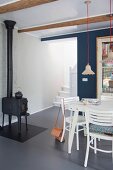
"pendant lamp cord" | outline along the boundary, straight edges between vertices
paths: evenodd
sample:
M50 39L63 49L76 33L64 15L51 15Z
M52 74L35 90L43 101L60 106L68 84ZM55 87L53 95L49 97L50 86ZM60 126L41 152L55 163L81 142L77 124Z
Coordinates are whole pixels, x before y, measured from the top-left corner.
M87 6L87 58L88 56L87 61L88 65L89 63L89 17L88 19L89 13L89 9L88 8L89 2L88 1L86 2Z
M112 24L112 20L111 7L111 0L110 1L110 50L111 48L111 41L112 29L111 30Z

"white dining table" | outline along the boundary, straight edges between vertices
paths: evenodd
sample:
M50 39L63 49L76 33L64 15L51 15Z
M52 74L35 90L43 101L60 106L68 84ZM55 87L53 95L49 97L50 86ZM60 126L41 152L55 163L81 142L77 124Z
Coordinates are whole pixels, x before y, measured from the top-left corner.
M71 108L74 112L73 118L72 120L72 124L71 128L69 132L68 145L68 152L70 155L72 148L73 141L74 137L74 134L76 126L77 120L76 120L77 118L76 113L77 115L79 111L84 112L85 112L89 110L96 109L94 110L107 111L113 111L113 100L108 100L104 101L101 101L100 104L95 105L91 103L84 104L84 103L80 101L72 104L68 107L72 107Z

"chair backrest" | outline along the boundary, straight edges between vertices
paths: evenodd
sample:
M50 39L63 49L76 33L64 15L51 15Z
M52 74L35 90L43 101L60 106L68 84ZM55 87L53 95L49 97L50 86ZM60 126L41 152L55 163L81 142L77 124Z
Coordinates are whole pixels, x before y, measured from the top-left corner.
M79 96L75 96L77 97L68 97L64 98L64 102L66 103L67 101L67 103L77 101L79 101Z
M68 106L70 105L77 102L78 100L79 102L79 96L75 96L77 97L72 97L64 98L64 101L65 109L70 107Z
M61 104L62 114L65 115L65 110L68 108L72 108L68 106L70 106L75 103L75 105L78 100L79 102L79 97L78 96L76 97L71 97L65 98L61 98Z
M113 111L107 111L93 110L89 110L88 112L87 110L86 117L86 121L89 125L91 123L96 125L107 126L113 126Z

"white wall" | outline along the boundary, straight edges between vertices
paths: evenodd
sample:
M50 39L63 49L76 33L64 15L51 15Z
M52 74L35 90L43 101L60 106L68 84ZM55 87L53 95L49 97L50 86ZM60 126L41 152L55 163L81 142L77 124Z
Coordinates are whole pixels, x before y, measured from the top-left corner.
M30 113L34 113L38 111L51 106L54 98L57 94L58 90L59 91L63 81L63 69L61 59L60 57L55 58L51 53L49 50L48 45L47 43L42 42L37 38L36 38L24 33L20 34L18 34L17 30L14 30L13 39L13 53L14 73L14 77L13 81L14 87L14 93L18 90L22 90L24 97L28 97L28 103L29 111ZM1 123L2 117L2 113L1 109L2 109L1 101L2 97L6 96L7 89L6 88L6 67L7 69L6 62L6 30L4 26L0 24L0 125Z
M58 40L50 41L47 42L49 46L49 49L54 57L57 58L61 58L63 65L63 85L68 86L70 86L70 77L69 73L70 67L72 68L76 68L76 72L77 70L77 39L76 37L74 38L70 38Z
M72 67L76 64L77 44L76 38L74 39L60 40L62 41L41 42L40 39L36 38L24 33L20 34L17 34L15 30L14 38L15 37L14 41L15 41L17 46L14 45L14 60L15 58L14 64L15 75L14 82L14 90L17 91L17 89L21 89L21 90L24 94L24 96L28 98L29 104L29 111L30 113L34 113L40 110L51 106L56 95L63 85L69 85L69 69L70 65Z
M50 45L46 42L41 42L40 39L39 39L28 34L23 33L19 34L16 29L15 31L14 29L13 38L13 55L14 77L13 82L14 88L13 86L14 93L20 89L23 93L24 97L28 97L28 103L29 111L31 114L51 106L54 99L61 87L64 83L64 67L66 60L64 60L65 56L65 54L62 58L61 55L57 54L58 50L54 51L55 49L54 50L50 49ZM7 69L6 62L6 30L4 26L0 24L0 121L2 120L1 116L2 114L1 107L2 109L1 101L2 97L6 96L7 89L6 88L6 67Z
M16 42L17 46L18 47L15 47L16 51L14 52L15 64L15 72L14 76L16 81L14 83L15 88L15 92L18 88L21 89L25 97L27 97L29 102L29 111L30 113L34 113L40 110L51 106L53 101L63 82L63 64L62 60L60 56L57 57L53 55L49 49L48 44L40 41L40 40L36 38L24 33L20 34L15 33L15 38L16 36L15 42L18 38L18 42Z

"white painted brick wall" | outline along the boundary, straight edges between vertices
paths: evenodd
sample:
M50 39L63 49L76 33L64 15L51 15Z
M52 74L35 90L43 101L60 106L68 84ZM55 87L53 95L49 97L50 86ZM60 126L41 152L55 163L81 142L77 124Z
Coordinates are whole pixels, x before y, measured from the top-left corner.
M6 96L6 48L3 47L6 45L6 32L4 28L4 25L0 24L0 124L1 126L2 118L2 97L5 96Z

